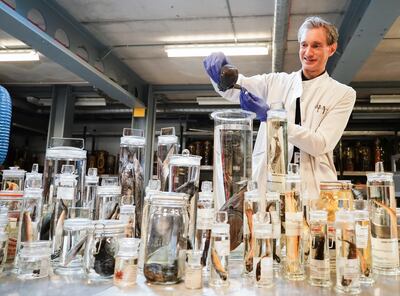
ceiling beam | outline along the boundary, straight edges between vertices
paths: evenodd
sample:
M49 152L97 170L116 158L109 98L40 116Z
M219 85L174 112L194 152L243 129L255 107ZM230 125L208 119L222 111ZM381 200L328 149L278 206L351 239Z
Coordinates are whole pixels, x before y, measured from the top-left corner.
M275 0L274 21L273 30L272 53L272 72L280 72L283 70L284 58L286 50L287 44L287 39L289 20L290 7L291 1L289 0Z
M143 98L146 82L143 80L125 64L112 54L106 54L107 48L98 41L81 25L75 20L60 6L55 1L35 0L17 0L16 11L4 3L0 1L0 28L9 34L22 41L78 76L85 80L111 97L130 107L134 106L139 107L144 107L143 102L138 98ZM46 25L45 32L27 18L28 12L35 8L42 14ZM62 29L67 35L69 39L69 49L63 45L53 37L57 29ZM88 53L88 62L81 58L76 53L79 48L84 48ZM99 66L95 67L95 64L103 63L104 73L98 70Z
M341 82L346 84L350 83L355 76L386 33L395 20L400 14L400 1L396 0L387 0L383 1L375 0L352 0L346 12L341 26L339 32L339 36L338 49L333 57L330 58L327 68L332 77Z
M153 85L153 94L168 94L175 93L173 94L180 93L203 92L214 92L214 88L213 87L210 82L210 84L182 84L160 85Z

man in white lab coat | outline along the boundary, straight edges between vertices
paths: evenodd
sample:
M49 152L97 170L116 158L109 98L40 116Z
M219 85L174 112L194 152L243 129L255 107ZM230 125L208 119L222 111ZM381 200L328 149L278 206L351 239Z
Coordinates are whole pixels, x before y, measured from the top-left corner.
M337 176L333 160L333 150L340 139L346 126L356 99L356 94L353 89L332 79L326 71L326 65L328 58L334 54L337 48L338 33L335 26L318 17L309 17L298 30L299 56L302 66L301 70L291 73L272 73L246 77L240 74L236 83L242 86L242 90L232 89L223 92L218 89L220 70L228 62L223 53L213 53L204 60L205 68L217 92L229 100L239 102L242 109L255 112L261 123L253 154L253 179L257 179L260 185L266 184L266 152L267 142L265 122L269 105L274 102L283 102L288 114L288 132L289 150L288 154L289 162L299 160L304 190L309 198L317 198L319 194L319 182L324 181L331 181L336 180ZM294 153L294 149L300 152L298 154Z

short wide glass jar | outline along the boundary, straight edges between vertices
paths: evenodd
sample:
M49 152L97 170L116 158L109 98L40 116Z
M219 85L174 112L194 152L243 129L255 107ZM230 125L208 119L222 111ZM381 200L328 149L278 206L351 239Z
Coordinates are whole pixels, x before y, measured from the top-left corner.
M18 278L23 279L34 279L47 277L49 274L50 265L51 245L51 241L34 241L30 242L21 242L21 249L19 254L18 267Z

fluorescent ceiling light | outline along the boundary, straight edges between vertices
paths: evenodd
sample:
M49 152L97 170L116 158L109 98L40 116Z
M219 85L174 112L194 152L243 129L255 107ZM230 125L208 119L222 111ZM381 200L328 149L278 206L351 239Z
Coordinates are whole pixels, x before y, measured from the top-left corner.
M370 103L400 103L400 95L371 95L370 98Z
M214 96L216 97L197 97L196 100L198 104L199 105L239 105L239 103L230 102L222 97Z
M213 52L221 51L228 56L241 56L264 55L268 55L269 47L268 43L243 43L237 44L231 43L233 44L223 44L183 45L177 45L165 46L165 51L169 57L201 57L206 56Z
M23 61L38 61L39 59L39 53L33 50L0 50L0 62L4 62Z

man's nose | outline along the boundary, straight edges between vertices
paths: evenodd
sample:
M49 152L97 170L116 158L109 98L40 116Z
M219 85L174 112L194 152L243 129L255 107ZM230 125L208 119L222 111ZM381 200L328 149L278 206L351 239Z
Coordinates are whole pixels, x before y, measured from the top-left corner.
M313 50L311 46L307 46L305 50L305 54L308 55L306 56L313 55Z

